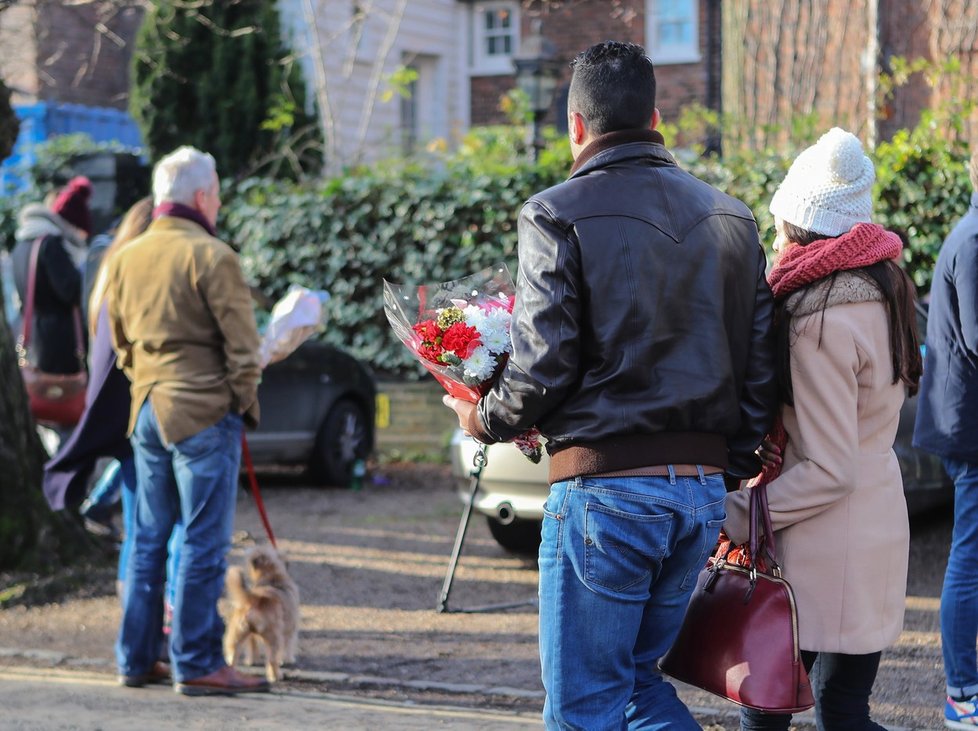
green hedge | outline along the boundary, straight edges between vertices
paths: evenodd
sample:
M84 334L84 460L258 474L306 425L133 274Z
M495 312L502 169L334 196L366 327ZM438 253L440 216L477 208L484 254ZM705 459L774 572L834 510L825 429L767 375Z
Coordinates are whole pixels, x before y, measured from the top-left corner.
M391 333L383 312L382 279L419 283L454 279L502 259L516 272L516 217L525 198L565 178L571 161L567 142L553 136L538 165L531 162L522 136L509 127L473 131L457 152L355 169L336 179L295 183L251 178L226 192L221 226L229 241L240 249L247 276L269 296L276 300L293 283L330 291L329 324L323 337L371 364L379 374L416 377L424 372ZM877 170L875 219L907 236L906 267L922 293L928 290L935 256L952 223L967 209L971 190L966 168L967 152L926 115L920 126L878 146L874 154ZM754 211L765 245L773 241L773 222L766 208L794 155L755 153L727 155L722 161L709 158L682 159L681 163L693 173L746 202ZM25 199L0 198L0 233L9 247L16 207ZM51 180L50 172L38 171L38 179Z
M391 333L383 312L382 280L422 283L454 279L502 259L516 272L516 218L523 201L533 193L564 179L571 162L566 145L556 141L550 154L536 167L514 154L500 156L501 139L495 137L436 164L394 163L356 170L342 178L318 184L293 185L255 179L242 185L225 209L224 227L241 250L247 275L270 296L279 297L291 283L329 290L334 298L328 303L329 325L324 338L372 364L376 371L390 375L417 376L424 372ZM880 145L875 154L878 171L876 219L909 237L906 266L923 293L928 289L935 255L952 222L967 208L970 188L965 151L921 130L896 136L892 142ZM752 153L717 159L697 158L681 163L693 173L746 202L754 210L765 246L773 240L773 221L766 207L794 156Z
M899 131L891 141L879 145L874 154L877 171L877 182L874 192L876 217L879 222L902 235L909 245L904 252L905 267L922 294L929 291L933 268L939 250L952 225L968 210L972 188L967 169L970 153L963 144L950 141L939 124L926 115L914 131Z
M232 201L225 208L223 226L230 240L240 249L247 277L274 300L294 283L331 292L327 308L329 323L323 339L347 349L384 375L419 375L424 372L391 332L383 310L383 279L420 284L452 280L502 260L516 273L516 216L525 198L563 178L567 168L562 156L556 153L535 166L524 157L498 156L498 148L478 146L439 164L392 163L361 169L344 177L313 185L298 185L253 179L239 186Z

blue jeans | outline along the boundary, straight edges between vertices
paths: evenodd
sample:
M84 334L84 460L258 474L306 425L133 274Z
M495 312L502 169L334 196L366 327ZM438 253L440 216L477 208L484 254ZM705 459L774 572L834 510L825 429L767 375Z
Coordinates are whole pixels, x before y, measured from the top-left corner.
M818 731L885 731L884 727L871 721L869 700L879 667L881 652L858 655L802 651L802 660L809 675L812 689L816 702L816 722ZM792 714L768 714L748 708L741 708L741 731L789 731Z
M124 583L135 530L136 477L134 456L118 461L119 468L117 472L121 485L123 528L123 539L120 549L117 580ZM166 568L166 600L172 607L175 597L175 579L183 537L182 524L178 519L167 546L168 558Z
M135 531L135 517L136 483L135 460L132 456L115 463L120 465L116 474L120 480L123 524L123 539L120 549L117 580L124 585L128 563ZM167 546L168 556L166 571L166 600L172 607L175 597L175 583L174 579L179 563L179 555L183 540L182 524L178 521L174 528Z
M546 728L591 731L670 729L696 731L700 728L669 682L657 671L656 662L675 640L698 574L714 547L725 516L724 503L725 489L722 474L696 477L586 477L555 483L546 502L539 559L540 630L539 635L543 683L547 694L543 713Z
M115 490L121 497L123 526L123 539L120 547L117 578L118 582L124 582L133 540L134 523L134 509L136 485L135 460L131 456L122 460L113 462L103 474L89 498L95 497L94 504L100 504L102 498ZM118 485L111 485L105 484L112 471L110 479Z
M942 463L955 484L954 521L950 552L943 585L940 608L943 659L948 695L958 698L969 698L978 693L978 659L976 655L976 639L978 635L978 538L978 465L945 458Z
M227 414L219 423L175 444L164 445L151 407L148 402L141 409L131 441L136 461L137 481L133 544L123 594L123 614L116 646L117 664L122 675L138 675L148 672L158 658L162 645L163 591L167 545L177 521L182 520L184 529L179 565L175 578L174 612L170 641L170 656L176 683L206 675L224 666L221 644L224 626L216 607L223 588L227 554L232 533L241 444L242 420L238 414Z

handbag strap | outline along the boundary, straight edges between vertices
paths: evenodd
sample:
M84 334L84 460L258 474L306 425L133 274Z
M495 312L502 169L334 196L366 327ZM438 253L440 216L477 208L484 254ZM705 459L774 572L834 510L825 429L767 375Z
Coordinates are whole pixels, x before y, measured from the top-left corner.
M766 491L766 483L761 483L750 488L749 529L749 543L751 562L755 567L758 558L762 553L766 553L774 568L780 572L776 557L776 541Z
M19 344L26 359L26 354L30 340L32 329L36 288L36 282L39 254L44 237L39 237L33 241L29 262L26 297L22 327L22 331ZM75 334L76 355L80 364L80 370L84 370L86 351L85 351L80 309L78 305L74 305L72 309L73 327Z

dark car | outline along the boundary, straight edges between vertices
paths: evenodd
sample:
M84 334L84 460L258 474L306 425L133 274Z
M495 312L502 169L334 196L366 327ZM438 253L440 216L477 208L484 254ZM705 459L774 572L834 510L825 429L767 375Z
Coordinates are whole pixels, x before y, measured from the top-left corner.
M367 458L374 446L375 382L369 370L349 354L330 345L316 341L307 341L286 359L265 368L258 393L261 412L260 427L246 436L255 465L294 465L307 467L308 475L316 484L342 486L349 484L355 461Z
M543 505L549 492L548 476L548 458L545 452L540 464L532 464L512 444L501 444L488 447L487 462L481 474L480 486L473 508L486 516L492 536L503 547L516 552L533 552L539 544ZM911 443L917 404L917 398L908 398L902 407L894 449L900 464L909 512L913 514L953 500L953 484L944 471L938 457L914 448ZM457 431L452 439L451 452L452 469L460 498L467 502L471 491L469 479L477 444ZM926 307L918 304L918 324L922 337L926 330Z

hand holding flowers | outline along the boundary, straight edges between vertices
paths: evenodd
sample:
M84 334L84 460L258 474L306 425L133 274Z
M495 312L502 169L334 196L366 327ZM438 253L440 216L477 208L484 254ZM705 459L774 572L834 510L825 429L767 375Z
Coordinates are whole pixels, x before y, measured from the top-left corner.
M468 414L481 397L489 390L503 368L512 349L510 330L515 295L511 276L505 265L500 264L459 280L413 288L385 282L385 308L390 324L400 339L457 402L445 402L459 414ZM533 428L513 441L529 459L538 463L542 453L539 432Z

